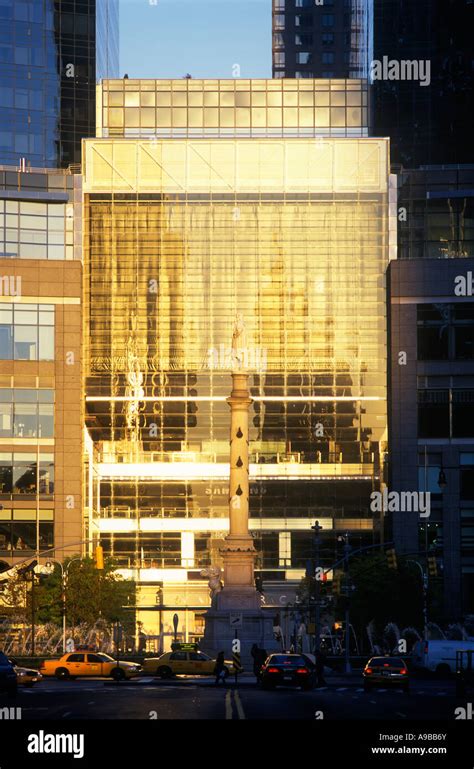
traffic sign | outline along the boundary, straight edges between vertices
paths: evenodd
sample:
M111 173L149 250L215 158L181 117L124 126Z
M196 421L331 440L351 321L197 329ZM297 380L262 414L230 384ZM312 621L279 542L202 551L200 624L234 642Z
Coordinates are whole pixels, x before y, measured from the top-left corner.
M242 627L243 623L243 617L242 613L230 613L229 618L230 626L234 628L241 627Z

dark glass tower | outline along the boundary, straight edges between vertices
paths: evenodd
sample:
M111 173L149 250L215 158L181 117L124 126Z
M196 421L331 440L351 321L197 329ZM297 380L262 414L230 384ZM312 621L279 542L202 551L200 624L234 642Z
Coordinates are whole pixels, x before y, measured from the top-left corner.
M410 169L421 165L473 163L474 159L471 122L468 117L473 114L474 54L472 31L474 27L474 4L469 0L374 0L374 58L379 61L386 57L390 60L429 60L431 68L431 83L421 87L419 82L404 80L378 80L374 82L375 97L374 128L376 136L391 136L391 161Z
M356 78L367 77L369 63L371 59L372 22L373 0L325 0L320 4L312 0L273 0L273 76L277 78Z
M95 85L98 78L118 76L118 0L0 0L0 164L19 165L24 157L26 167L64 167L81 161L81 138L95 135Z

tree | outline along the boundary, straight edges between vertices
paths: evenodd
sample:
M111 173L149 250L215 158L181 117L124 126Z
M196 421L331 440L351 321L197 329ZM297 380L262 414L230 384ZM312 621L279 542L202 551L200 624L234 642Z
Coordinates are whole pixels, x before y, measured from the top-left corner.
M371 620L380 632L390 622L394 622L401 628L413 626L423 631L423 594L419 570L407 561L398 558L398 569L390 569L384 554L377 553L358 557L350 560L349 565L350 580L355 588L350 594L350 612L352 624L364 631ZM338 604L338 610L343 610L345 598L341 598Z
M136 604L136 583L125 579L115 572L113 561L106 558L103 570L98 570L92 558L82 558L78 560L70 558L64 560L63 567L67 571L66 594L66 613L68 627L84 623L91 626L100 618L110 623L121 622L126 630L134 625L134 613L122 607ZM59 626L62 621L62 576L60 567L56 566L53 573L43 581L36 589L35 601L37 609L37 623L53 622Z

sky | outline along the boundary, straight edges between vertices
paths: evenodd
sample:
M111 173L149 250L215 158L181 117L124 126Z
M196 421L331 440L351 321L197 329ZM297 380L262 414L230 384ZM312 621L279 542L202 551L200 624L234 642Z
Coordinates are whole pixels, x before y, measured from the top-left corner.
M120 74L128 74L130 78L180 78L188 73L197 78L260 78L271 77L271 0L120 0Z

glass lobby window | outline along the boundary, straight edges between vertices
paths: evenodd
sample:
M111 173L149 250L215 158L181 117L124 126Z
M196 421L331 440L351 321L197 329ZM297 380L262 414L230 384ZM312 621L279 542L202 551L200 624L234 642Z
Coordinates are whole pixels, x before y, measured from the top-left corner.
M22 304L13 305L7 304L0 307L0 360L54 360L54 305Z

